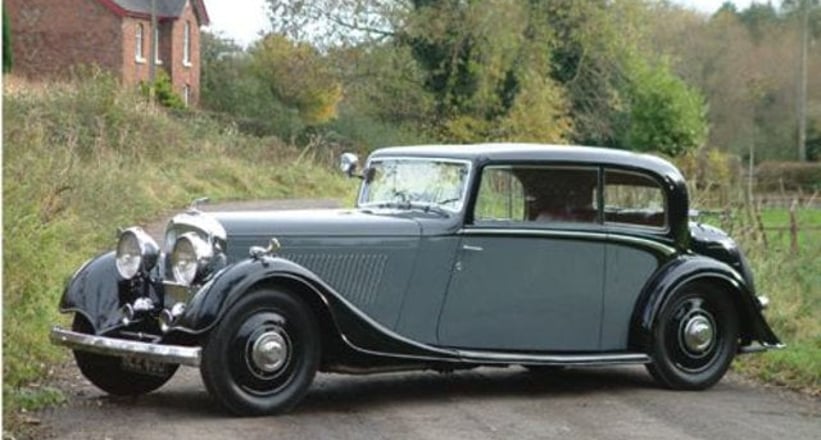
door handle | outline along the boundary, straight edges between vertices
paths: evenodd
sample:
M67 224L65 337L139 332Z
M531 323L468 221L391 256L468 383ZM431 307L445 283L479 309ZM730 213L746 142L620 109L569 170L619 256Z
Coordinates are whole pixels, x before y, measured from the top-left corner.
M463 245L462 249L466 251L470 251L479 252L483 251L483 248L478 246L464 245Z

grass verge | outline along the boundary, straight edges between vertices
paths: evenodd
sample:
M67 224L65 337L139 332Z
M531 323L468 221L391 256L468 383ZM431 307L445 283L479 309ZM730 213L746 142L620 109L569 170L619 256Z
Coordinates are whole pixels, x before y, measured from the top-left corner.
M765 244L759 234L743 233L744 227L738 228L733 235L740 239L753 267L757 292L770 298L770 307L765 312L766 318L782 341L787 345L786 349L738 357L734 365L735 370L745 375L767 383L784 386L818 396L821 391L821 230L813 229L821 226L821 210L806 208L798 210L796 217L798 225L797 250L791 250L789 231L782 229L789 225L789 212L785 209L771 209L763 211L760 215L767 239ZM777 230L767 228L783 228Z
M145 223L172 209L182 207L196 197L207 196L216 201L259 198L316 197L342 198L351 196L355 185L325 167L298 156L300 152L276 139L242 136L233 128L192 111L173 115L148 105L136 94L123 91L115 79L90 71L83 81L36 85L6 80L3 97L3 196L4 200L3 317L3 377L4 415L60 402L59 392L41 385L50 365L66 357L66 351L50 346L47 334L51 325L66 321L56 309L65 281L84 260L114 245L116 227Z

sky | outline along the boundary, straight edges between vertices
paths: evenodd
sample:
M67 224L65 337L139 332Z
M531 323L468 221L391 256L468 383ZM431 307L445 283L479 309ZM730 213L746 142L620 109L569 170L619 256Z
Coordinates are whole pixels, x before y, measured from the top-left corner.
M243 46L247 46L259 37L259 33L270 28L264 0L204 0L211 20L210 30L232 39ZM713 13L723 4L724 0L673 0L673 2L707 13ZM738 9L745 9L751 2L762 3L767 0L733 0Z

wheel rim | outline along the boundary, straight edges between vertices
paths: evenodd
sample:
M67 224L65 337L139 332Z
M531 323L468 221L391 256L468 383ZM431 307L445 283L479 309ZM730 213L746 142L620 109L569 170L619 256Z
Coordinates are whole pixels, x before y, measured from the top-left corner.
M715 312L704 298L697 296L682 299L675 305L671 321L666 330L665 345L672 361L682 370L693 373L697 373L708 369L718 357L723 337L722 332L715 318Z
M290 351L290 345L287 334L281 329L275 329L270 331L265 332L255 339L249 339L247 344L253 344L250 350L251 356L251 369L268 374L275 373L285 365L289 359Z
M237 386L248 393L259 396L265 396L277 393L292 380L296 365L295 353L298 347L293 344L293 330L287 320L279 313L267 311L253 314L238 329L232 341L228 355L229 369L232 377Z

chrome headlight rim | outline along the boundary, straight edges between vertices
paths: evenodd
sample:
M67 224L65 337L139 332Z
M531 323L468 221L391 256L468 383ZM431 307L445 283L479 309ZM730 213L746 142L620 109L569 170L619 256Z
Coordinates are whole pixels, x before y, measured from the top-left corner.
M121 231L118 239L115 262L116 269L119 275L124 279L129 280L134 278L153 269L156 265L159 258L160 249L157 243L142 228L134 226Z
M169 256L171 270L174 280L184 286L191 286L206 275L207 269L214 257L215 253L214 246L195 232L188 232L177 237Z

